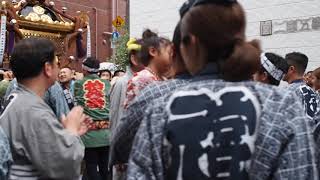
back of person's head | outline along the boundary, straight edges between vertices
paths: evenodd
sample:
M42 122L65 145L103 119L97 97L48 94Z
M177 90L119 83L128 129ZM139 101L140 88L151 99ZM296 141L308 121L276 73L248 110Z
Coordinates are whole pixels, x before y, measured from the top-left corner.
M83 70L87 71L89 73L94 74L99 72L100 62L99 60L94 57L89 57L83 62L82 66Z
M195 2L197 0L187 0L181 7L179 10L180 18L184 18L183 17L186 13L186 12L190 11L189 10Z
M43 70L45 63L53 63L55 60L55 54L56 48L54 44L50 40L38 38L30 38L28 39L23 39L17 43L11 56L10 65L15 76L19 80L37 77Z
M139 55L138 55L141 50L141 47L142 39L138 39L138 40L134 38L129 38L131 39L127 42L128 58L128 59L130 67L132 67L136 66L134 65L139 63L138 59ZM136 61L137 62L132 62L132 61Z
M247 43L245 40L245 30L246 20L244 11L240 4L235 1L213 1L207 0L205 1L196 1L189 11L185 13L181 23L182 39L183 46L187 48L190 46L192 40L191 36L195 36L200 45L205 51L206 55L207 63L212 62L216 63L220 69L224 79L232 81L246 80L251 78L252 74L257 71L259 66L260 52L258 42ZM186 57L183 57L186 62L187 69L191 69L193 65L187 63ZM196 57L189 57L190 61L195 61ZM190 72L193 74L198 72Z
M179 21L175 28L173 35L172 42L174 47L174 51L176 55L181 56L180 52L181 36L181 21Z
M171 43L170 40L166 39L167 38L160 37L155 33L148 29L143 32L143 38L141 42L141 50L139 53L139 59L144 66L148 66L152 58L152 56L150 53L150 48L155 48L159 53L160 51L160 49L163 48L167 47L172 44Z
M171 68L170 76L173 77L178 75L187 73L187 71L181 55L180 47L181 41L181 21L179 21L175 28L173 35L172 41L173 45L173 54L172 58L173 60Z
M150 30L151 29L147 29L143 32L142 37L142 39L146 39L152 37L157 37L158 35L158 34Z
M187 12L182 20L181 25L185 35L182 37L182 41L184 44L188 44L189 38L188 34L190 33L196 36L204 47L209 50L208 53L208 60L212 61L216 61L220 59L225 59L230 56L236 45L244 41L245 19L244 12L240 5L236 3L234 3L227 5L222 5L208 2L208 4L204 4L193 7Z
M283 57L274 53L266 52L268 53L263 53L261 56L261 66L259 70L259 73L267 73L267 77L269 82L269 84L278 86L279 85L281 80L283 77L288 71L288 65ZM267 64L270 62L272 65ZM264 60L266 61L268 62L264 62Z
M308 63L308 58L305 54L298 52L294 52L287 54L285 58L289 66L294 66L298 75L303 76L306 70Z
M260 44L258 41L254 40L252 41L243 43L243 44L236 47L232 55L225 61L220 62L222 68L221 71L223 79L229 81L236 82L240 81L251 80L252 79L252 75L259 69L260 63L260 57L261 51Z

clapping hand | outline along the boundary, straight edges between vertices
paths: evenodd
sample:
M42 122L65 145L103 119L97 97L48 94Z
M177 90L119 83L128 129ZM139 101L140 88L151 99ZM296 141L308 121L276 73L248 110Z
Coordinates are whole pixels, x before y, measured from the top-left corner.
M66 130L67 130L73 134L79 136L80 136L86 133L89 125L92 121L90 118L83 113L83 108L79 106L76 106L69 112L67 116L63 115L62 118L62 123Z

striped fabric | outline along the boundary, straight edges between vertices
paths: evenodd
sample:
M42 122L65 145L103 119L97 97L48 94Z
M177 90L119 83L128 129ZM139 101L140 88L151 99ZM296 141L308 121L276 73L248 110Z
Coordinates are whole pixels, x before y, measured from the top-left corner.
M40 178L40 174L39 173L35 168L34 166L30 165L18 165L14 164L16 165L12 165L11 170L10 168L9 180L36 180Z

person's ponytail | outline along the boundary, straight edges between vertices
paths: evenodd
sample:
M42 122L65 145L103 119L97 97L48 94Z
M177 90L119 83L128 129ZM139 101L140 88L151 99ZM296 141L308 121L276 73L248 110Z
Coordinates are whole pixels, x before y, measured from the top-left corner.
M144 31L142 35L142 39L146 39L154 37L158 37L158 34L154 32L149 29L148 29L144 30Z
M240 41L236 43L232 53L224 62L223 61L221 66L222 78L227 81L232 81L234 82L246 80L250 80L255 72L257 72L260 66L260 58L261 50L259 42L260 41L254 40L250 42Z

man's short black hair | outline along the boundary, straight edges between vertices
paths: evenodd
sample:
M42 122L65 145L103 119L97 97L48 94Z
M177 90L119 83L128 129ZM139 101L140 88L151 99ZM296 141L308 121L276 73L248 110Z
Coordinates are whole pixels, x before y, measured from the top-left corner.
M63 67L60 67L60 71L62 69L68 69L72 71L73 69L71 67L67 66Z
M94 57L89 57L83 62L83 66L84 65L90 68L95 69L99 69L100 65L100 61Z
M306 74L313 73L313 71L307 71L309 72L305 73Z
M15 47L11 57L10 64L12 70L16 78L19 80L35 77L39 75L43 69L46 62L53 63L55 58L55 54L56 48L52 41L47 39L37 38L31 38L27 39L24 39L17 43Z
M296 69L299 75L304 75L306 69L308 64L308 57L306 55L299 52L293 52L288 54L287 54L285 58L289 66L294 66Z
M106 69L105 70L101 70L99 71L99 75L101 78L101 74L105 72L109 72L107 73L109 74L111 79L112 75L112 72L110 70Z
M118 70L117 69L114 73L113 77L120 76L118 74L121 72L125 73L125 71L121 69Z

